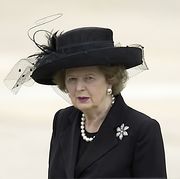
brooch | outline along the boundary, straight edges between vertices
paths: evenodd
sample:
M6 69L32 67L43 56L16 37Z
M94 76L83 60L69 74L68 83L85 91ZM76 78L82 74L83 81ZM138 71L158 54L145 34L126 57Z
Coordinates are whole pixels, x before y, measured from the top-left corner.
M128 136L128 134L126 130L130 129L129 128L129 126L125 126L124 123L119 127L119 125L116 129L116 137L117 137L121 140L122 140L124 136Z

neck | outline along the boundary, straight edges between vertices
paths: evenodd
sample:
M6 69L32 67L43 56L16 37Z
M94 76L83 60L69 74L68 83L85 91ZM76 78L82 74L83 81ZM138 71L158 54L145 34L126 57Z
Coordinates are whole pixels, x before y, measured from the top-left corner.
M108 98L105 104L104 102L104 105L100 106L99 106L96 108L90 110L84 111L83 112L85 116L86 121L85 124L86 131L91 132L97 132L107 115L112 105L111 102L111 98Z

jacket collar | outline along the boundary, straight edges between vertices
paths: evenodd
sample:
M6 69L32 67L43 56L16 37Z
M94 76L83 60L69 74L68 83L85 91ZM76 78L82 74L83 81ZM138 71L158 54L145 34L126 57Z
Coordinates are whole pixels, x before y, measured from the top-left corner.
M61 147L64 149L63 152L65 162L65 167L67 172L68 178L73 178L74 176L74 172L75 166L76 166L77 176L80 176L83 171L93 163L95 162L108 152L113 148L117 146L118 142L118 140L116 137L116 132L115 130L118 125L122 124L125 119L124 115L125 115L126 110L126 105L123 99L120 94L119 97L118 95L114 104L110 110L106 118L100 128L97 134L95 139L89 145L87 149L83 155L80 158L77 164L77 166L76 163L76 159L78 151L78 147L80 134L80 110L78 113L77 111L73 113L69 116L69 120L73 121L72 122L71 124L61 137L60 142L61 140Z

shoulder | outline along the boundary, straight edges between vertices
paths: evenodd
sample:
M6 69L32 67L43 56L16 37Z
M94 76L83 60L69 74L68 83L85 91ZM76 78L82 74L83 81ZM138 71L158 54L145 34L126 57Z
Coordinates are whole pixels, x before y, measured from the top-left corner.
M133 131L134 137L138 138L145 137L153 138L153 136L161 135L161 131L159 122L156 120L145 114L130 107L128 107L127 110L127 121Z
M120 95L118 96L117 97L117 102L115 104L115 110L114 110L116 115L122 116L124 118L124 122L128 123L133 126L136 127L145 127L150 126L159 125L157 121L144 113L141 112L135 109L134 109L126 104L122 96Z
M58 110L56 113L55 113L53 121L53 130L57 129L62 131L72 122L73 116L77 116L75 115L79 113L79 110L72 106L71 106L63 109Z
M80 111L73 106L69 106L71 107L64 108L57 111L54 116L54 120L61 121L59 122L64 122L64 119L67 118L71 118L71 116L72 116L76 113Z
M156 120L145 114L137 110L132 108L126 104L122 96L120 95L119 94L116 98L116 103L115 103L113 112L115 117L118 116L120 122L121 121L123 120L124 124L129 126L133 131L133 133L136 133L140 131L147 131L154 128L159 128L159 124Z
M72 113L77 112L77 109L75 107L72 106L58 110L55 114L55 117L58 118L62 118L63 116L67 116Z
M159 124L156 120L145 114L132 108L128 106L127 109L127 117L128 121L137 126L147 126L151 125L149 126L154 125L152 126L156 125L160 125Z

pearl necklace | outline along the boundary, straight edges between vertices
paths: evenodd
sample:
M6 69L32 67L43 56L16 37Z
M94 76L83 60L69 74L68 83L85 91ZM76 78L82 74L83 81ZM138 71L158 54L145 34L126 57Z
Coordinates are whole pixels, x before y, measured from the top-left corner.
M81 121L81 125L80 126L82 139L86 141L86 142L90 142L94 140L95 136L91 137L87 137L85 133L85 121L86 119L84 114L82 113ZM112 94L112 99L111 106L112 108L112 104L113 105L115 101L115 98Z
M85 133L85 116L86 115L82 114L81 121L81 127L80 125L81 131L81 135L84 141L85 140L87 142L89 142L94 141L92 140L96 137L95 136L91 137L87 137Z

